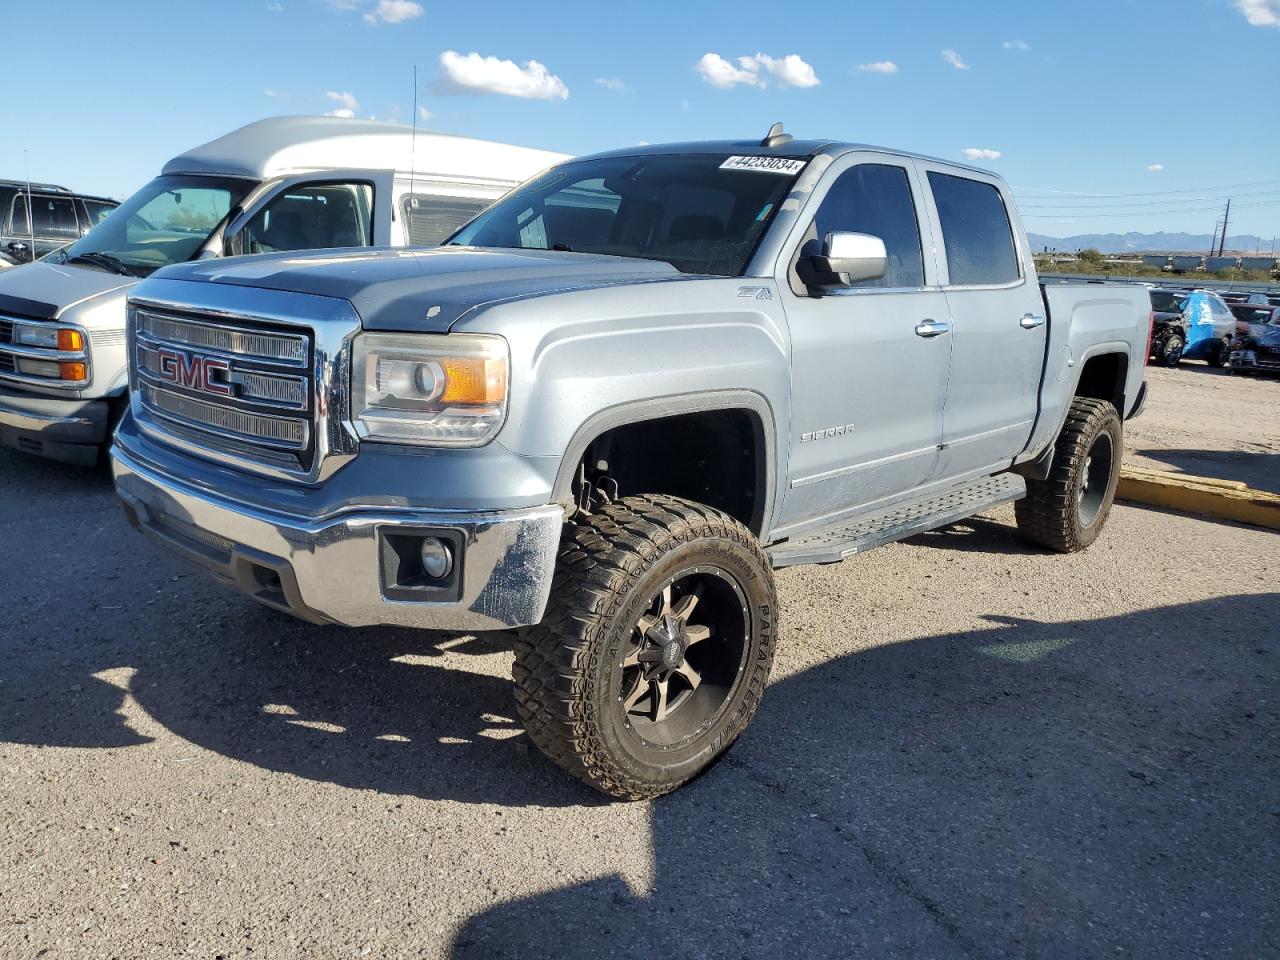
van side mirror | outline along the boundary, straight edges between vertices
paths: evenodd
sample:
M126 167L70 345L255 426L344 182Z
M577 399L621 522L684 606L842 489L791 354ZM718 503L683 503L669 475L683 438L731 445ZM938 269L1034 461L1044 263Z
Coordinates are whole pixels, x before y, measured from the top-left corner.
M872 235L850 232L831 232L824 237L820 254L811 256L812 267L819 276L828 275L817 285L834 286L848 286L858 282L881 278L887 272L887 251L882 239Z

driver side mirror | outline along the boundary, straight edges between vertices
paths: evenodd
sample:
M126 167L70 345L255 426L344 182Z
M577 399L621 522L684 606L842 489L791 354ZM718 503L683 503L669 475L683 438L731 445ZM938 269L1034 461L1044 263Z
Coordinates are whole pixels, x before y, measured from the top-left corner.
M832 279L820 285L835 286L848 286L859 282L883 277L887 270L887 251L882 239L872 235L849 232L831 232L824 237L820 254L816 254L811 257L813 269L819 274L827 275Z

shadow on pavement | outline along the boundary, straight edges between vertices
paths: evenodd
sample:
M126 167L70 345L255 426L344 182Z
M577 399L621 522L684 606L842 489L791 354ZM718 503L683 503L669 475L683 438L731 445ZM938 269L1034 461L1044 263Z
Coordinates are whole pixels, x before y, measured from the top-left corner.
M1133 451L1138 455L1165 464L1179 472L1225 480L1243 482L1256 489L1280 495L1280 453L1265 452L1182 449L1144 449Z
M976 633L929 637L852 655L772 685L754 723L724 763L693 785L653 805L654 890L638 897L616 876L501 905L472 919L457 936L453 955L463 958L988 956L992 957L1277 956L1280 945L1280 593L1164 607L1121 617L1062 623L1008 620Z

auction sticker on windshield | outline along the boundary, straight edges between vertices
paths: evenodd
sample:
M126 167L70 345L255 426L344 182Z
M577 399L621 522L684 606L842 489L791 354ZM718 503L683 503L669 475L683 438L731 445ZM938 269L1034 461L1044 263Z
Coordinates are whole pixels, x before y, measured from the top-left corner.
M787 175L793 175L799 173L805 166L807 161L793 158L754 156L731 156L721 164L720 169L746 170Z

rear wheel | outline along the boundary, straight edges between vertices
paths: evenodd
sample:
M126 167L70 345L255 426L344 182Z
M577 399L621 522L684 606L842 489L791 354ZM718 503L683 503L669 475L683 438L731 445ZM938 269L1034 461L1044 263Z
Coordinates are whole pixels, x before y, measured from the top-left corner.
M1230 354L1229 344L1224 340L1218 340L1211 348L1209 352L1207 361L1210 366L1216 368L1221 368L1227 365Z
M1101 532L1112 506L1119 477L1123 446L1122 424L1114 406L1107 401L1077 397L1073 401L1065 424L1058 438L1049 477L1043 480L1028 480L1028 496L1014 505L1019 532L1030 541L1059 552L1076 552L1092 544Z
M760 701L771 665L776 635L776 601L771 566L753 535L729 516L710 508L668 496L625 497L566 529L547 613L540 625L524 630L513 671L518 710L530 737L551 760L597 789L618 798L643 799L667 793L701 773L725 752L750 721Z

